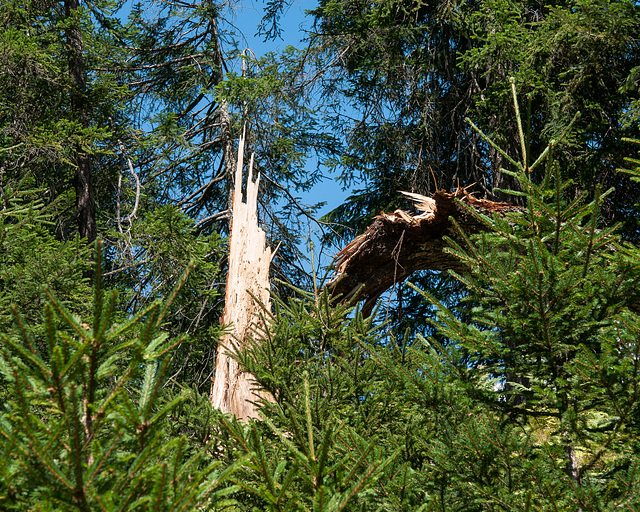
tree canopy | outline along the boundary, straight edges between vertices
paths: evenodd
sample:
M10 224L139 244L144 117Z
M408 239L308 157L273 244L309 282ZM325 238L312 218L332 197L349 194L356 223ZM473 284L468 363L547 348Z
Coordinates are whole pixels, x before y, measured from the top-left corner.
M56 511L201 510L461 510L634 510L640 507L640 307L640 253L638 247L640 6L629 0L434 2L323 0L305 6L311 27L296 47L257 56L244 46L234 18L237 2L199 1L32 0L0 4L0 509ZM228 352L259 389L259 417L243 422L212 407L209 394L220 340L230 338L230 326L221 324L232 219L232 190L248 188L236 178L240 134L246 126L246 151L254 153L254 172L261 174L256 215L275 254L271 267L271 303L245 341ZM350 195L342 205L318 219L322 199L308 206L298 197L330 174ZM271 41L288 29L286 0L257 4L264 18L252 31ZM313 268L315 255L304 247L309 221L322 228L322 241L344 257L333 266ZM369 296L362 276L383 259L385 273ZM341 275L354 248L361 249L340 289L320 277ZM433 216L411 216L407 197L423 197ZM378 229L385 237L366 247L367 235ZM423 226L439 227L423 238ZM367 303L358 303L363 284Z

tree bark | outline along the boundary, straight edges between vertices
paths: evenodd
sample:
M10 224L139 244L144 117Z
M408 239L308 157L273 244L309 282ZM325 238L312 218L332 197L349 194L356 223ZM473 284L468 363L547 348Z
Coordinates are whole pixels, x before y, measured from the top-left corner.
M474 198L463 189L459 189L453 193L438 191L430 198L414 194L404 193L419 203L417 207L423 211L420 215L413 216L401 209L389 214L383 212L375 218L371 226L339 252L336 259L336 274L327 286L332 296L341 296L343 300L364 300L363 314L370 314L379 296L393 285L402 281L414 272L420 270L452 270L463 272L467 270L456 257L444 251L447 243L442 239L446 235L452 236L450 219L454 218L468 234L474 233L482 229L482 223L470 212L457 202L458 199L480 213L519 211L523 213L523 208L509 204Z
M231 332L223 336L218 347L215 372L212 384L211 395L212 405L224 412L230 412L240 419L258 418L258 401L269 397L255 389L255 381L252 375L243 371L230 353L241 348L244 341L256 324L262 321L260 313L270 305L269 269L272 257L271 249L266 246L266 236L264 231L258 227L257 216L257 196L259 185L259 174L254 183L252 174L253 158L251 159L246 186L246 202L243 201L242 186L244 137L241 137L234 182L229 261L225 298L225 306L222 323L231 328Z
M76 169L74 179L74 184L76 196L76 211L79 235L91 243L96 239L97 231L91 161L85 149L78 143L74 148ZM83 129L89 127L89 120L88 103L86 87L86 72L84 60L83 39L79 26L79 22L73 22L66 32L66 36L69 55L69 70L73 87L71 95L71 108ZM80 6L79 0L64 0L65 14L68 21L75 15Z

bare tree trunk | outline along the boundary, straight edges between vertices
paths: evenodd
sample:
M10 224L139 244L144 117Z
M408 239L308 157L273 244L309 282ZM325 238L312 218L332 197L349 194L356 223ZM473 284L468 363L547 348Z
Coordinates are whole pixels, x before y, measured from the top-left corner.
M246 202L243 201L242 185L244 137L241 136L234 182L229 262L225 298L225 308L222 321L225 326L231 326L232 332L223 337L218 347L215 372L211 392L212 405L224 412L231 412L241 419L245 419L258 417L257 401L267 397L255 390L255 381L252 375L242 371L237 362L229 354L229 349L239 349L250 332L251 326L261 321L260 314L264 305L268 309L270 304L269 283L269 269L272 257L271 249L266 246L266 236L264 231L257 226L257 196L259 185L259 175L254 183L252 174L253 158L251 159L246 186Z
M90 157L79 143L75 148L75 160L76 168L74 182L76 197L76 211L79 235L91 243L96 239L97 232L91 162ZM86 84L82 34L79 27L79 22L73 21L67 30L66 34L69 56L69 69L73 85L73 90L71 94L71 106L82 128L87 128L89 124L88 106ZM79 8L79 0L64 0L65 14L68 21L75 15Z

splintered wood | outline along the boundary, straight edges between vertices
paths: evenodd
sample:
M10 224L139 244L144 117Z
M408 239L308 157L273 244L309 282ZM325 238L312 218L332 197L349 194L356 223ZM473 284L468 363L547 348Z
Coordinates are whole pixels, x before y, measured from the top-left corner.
M402 210L378 215L364 233L357 237L338 253L336 260L336 275L327 286L333 296L340 296L343 301L354 299L364 301L363 314L370 314L379 296L395 284L401 282L414 272L420 270L454 270L462 273L466 270L458 259L444 250L446 246L443 236L452 235L450 218L454 218L467 233L478 232L482 227L478 219L458 203L457 198L478 212L489 213L524 212L523 208L509 204L474 198L463 189L459 189L451 194L440 190L430 197L408 192L400 192L412 200L420 213L416 216Z
M231 328L231 332L223 337L217 350L216 368L211 391L211 401L213 406L224 412L232 412L238 419L258 418L257 400L267 398L255 389L255 381L252 375L242 371L237 362L229 354L229 349L241 347L253 325L261 321L260 313L263 307L269 308L270 303L269 282L269 270L272 257L271 249L266 246L266 236L264 231L258 227L257 214L257 197L259 185L259 175L253 182L253 157L251 158L246 188L246 202L243 201L242 188L244 137L240 139L233 197L231 234L229 244L229 263L225 297L225 306L222 323Z

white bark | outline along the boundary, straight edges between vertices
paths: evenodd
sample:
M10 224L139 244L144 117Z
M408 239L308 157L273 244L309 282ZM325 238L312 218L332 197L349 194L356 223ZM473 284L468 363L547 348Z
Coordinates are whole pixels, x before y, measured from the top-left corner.
M244 140L242 136L239 145L238 157L234 183L229 262L225 299L225 307L222 323L231 328L231 332L223 337L217 350L216 368L211 391L211 401L213 406L224 412L230 412L240 419L257 418L258 414L257 400L265 397L256 391L254 377L250 374L242 371L237 362L228 354L230 348L239 348L249 334L251 325L260 321L261 303L268 309L270 305L269 282L269 269L272 257L272 250L266 246L266 236L264 231L258 227L257 216L257 196L259 185L259 175L253 182L253 155L251 158L246 187L246 201L243 201L242 186Z

